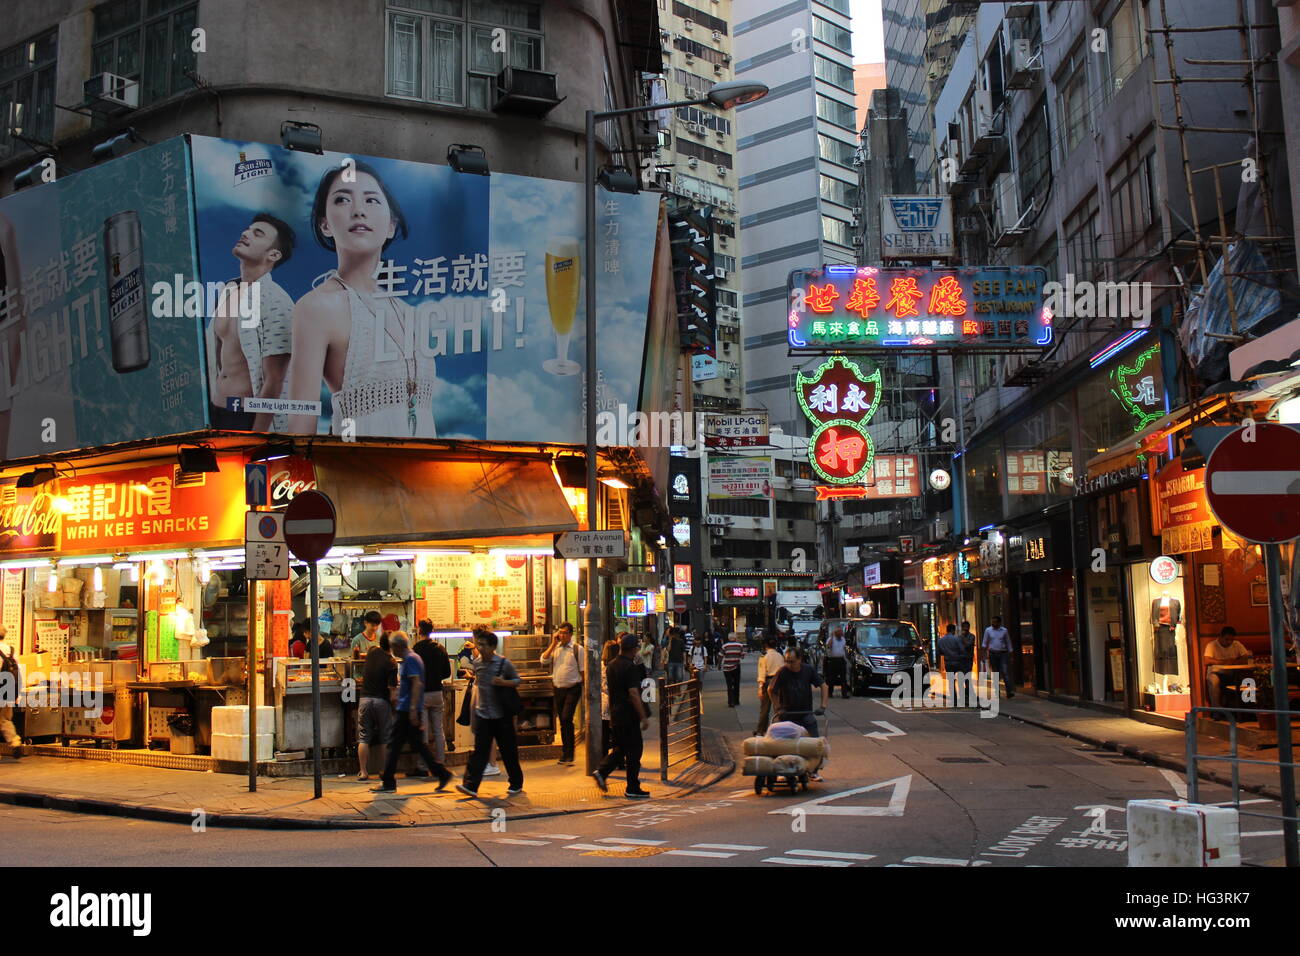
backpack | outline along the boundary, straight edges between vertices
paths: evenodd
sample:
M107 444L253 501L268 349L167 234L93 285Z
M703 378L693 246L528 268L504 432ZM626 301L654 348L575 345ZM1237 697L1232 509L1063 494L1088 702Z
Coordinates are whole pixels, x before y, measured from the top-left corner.
M15 690L20 689L20 678L18 662L15 655L9 655L0 650L0 673L7 673L12 675Z

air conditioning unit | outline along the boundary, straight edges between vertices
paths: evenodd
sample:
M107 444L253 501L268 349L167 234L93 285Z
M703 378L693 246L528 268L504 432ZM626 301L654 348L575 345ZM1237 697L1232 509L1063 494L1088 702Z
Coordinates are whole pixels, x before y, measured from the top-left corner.
M716 237L720 245L724 247L728 246L728 237L721 235Z
M732 61L732 55L724 52L723 57L723 64L730 64Z
M91 77L83 83L84 101L85 106L97 114L112 115L139 108L139 82L119 75L105 72Z
M1021 222L1024 211L1020 210L1018 194L1013 174L1005 173L998 176L995 185L997 214L994 246L1002 248L1018 245L1030 230Z
M496 100L492 107L495 112L505 112L540 117L547 115L560 101L557 91L556 74L507 66L498 74L496 82Z
M701 99L700 91L693 87L687 86L685 89L685 98L689 100ZM687 124L689 126L694 124Z
M716 279L721 280L725 280L728 274L726 270L719 267L720 268L715 268L714 275Z
M719 76L723 75L723 68L721 64L714 64L714 71L715 75Z
M988 153L994 149L999 131L995 129L994 114L991 90L976 90L973 99L974 123L974 140L972 144L972 153Z
M717 165L716 168L717 175L720 177L725 178L727 174L727 168L722 165Z
M855 212L851 218L850 223L851 227L855 229L860 228L861 224L860 220L857 214Z
M971 206L974 210L983 212L986 214L991 214L993 210L994 198L994 191L989 187L977 187L972 190Z
M685 62L688 64L692 64L694 60L694 56L689 52L685 52L684 55Z
M958 217L958 233L968 235L981 233L981 222L978 216L969 215Z
M720 41L722 38L722 34L717 30L713 30L711 36L714 41Z
M1017 39L1012 42L1011 57L1011 69L1006 85L1007 89L1019 90L1031 88L1042 67L1041 51L1034 49L1030 39Z
M692 32L694 24L690 19L684 21L684 29L688 32Z
M692 169L696 168L698 165L698 160L694 157L690 157L688 160L688 167Z

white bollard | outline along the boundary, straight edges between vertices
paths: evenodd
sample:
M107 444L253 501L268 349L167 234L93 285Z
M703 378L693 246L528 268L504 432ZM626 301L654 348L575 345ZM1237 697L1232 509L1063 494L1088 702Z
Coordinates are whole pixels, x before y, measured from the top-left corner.
M1174 800L1152 799L1129 801L1127 805L1128 847L1128 867L1225 867L1241 865L1239 819L1236 808L1203 805Z

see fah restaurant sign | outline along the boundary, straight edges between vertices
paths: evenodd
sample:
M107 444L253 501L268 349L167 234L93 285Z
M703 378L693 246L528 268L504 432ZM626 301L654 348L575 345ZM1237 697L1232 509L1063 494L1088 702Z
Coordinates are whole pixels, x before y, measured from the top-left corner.
M881 256L886 259L949 258L956 255L953 228L951 199L944 197L902 195L884 197L881 206Z
M1042 267L878 268L868 266L830 265L791 271L789 278L788 338L791 349L816 351L890 348L914 350L977 351L1038 350L1053 343L1052 313L1043 300L1047 274Z

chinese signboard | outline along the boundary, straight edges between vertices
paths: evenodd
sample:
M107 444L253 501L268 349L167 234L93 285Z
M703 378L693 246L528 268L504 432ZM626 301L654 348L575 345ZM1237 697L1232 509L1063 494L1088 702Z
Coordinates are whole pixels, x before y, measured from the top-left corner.
M1052 313L1044 305L1045 270L1039 267L976 267L927 269L832 265L811 269L793 270L789 279L790 302L788 338L791 349L842 350L890 348L940 350L1038 350L1053 342Z
M1071 452L1054 450L1033 450L1021 452L1007 452L1006 457L1006 473L1007 489L1010 494L1035 494L1058 493L1061 486L1073 487L1074 478Z
M709 455L709 499L745 498L772 498L773 459L769 456L758 457L744 457Z
M881 205L881 254L884 259L917 259L950 258L956 254L953 229L951 199L943 197L903 195L899 196L884 196Z
M857 364L841 356L833 356L816 369L811 376L798 373L795 386L796 396L803 411L814 427L809 442L809 459L814 471L826 481L839 485L859 482L869 473L874 455L874 442L865 428L879 405L882 394L880 369L866 376Z
M769 419L766 411L725 415L707 415L705 422L705 446L718 448L764 446L769 443Z
M1159 343L1156 343L1134 356L1129 363L1121 361L1109 373L1111 392L1133 419L1132 432L1141 432L1166 413Z
M126 551L163 546L205 547L242 542L244 533L243 474L239 461L225 460L220 471L204 474L201 484L174 485L175 463L170 463L85 474L48 483L34 489L19 489L12 483L0 485L0 553L57 551L64 554Z
M673 567L674 579L674 593L677 595L687 595L692 593L692 566L688 563L675 563Z
M760 600L760 588L757 586L725 586L721 588L721 596L723 600L734 601L746 601L752 602Z
M0 458L14 458L181 433L205 426L198 311L160 312L150 294L159 283L171 290L194 280L195 267L188 196L190 165L180 138L137 151L107 164L0 198Z
M925 591L944 591L951 590L953 586L953 557L928 558L922 565L923 587Z
M379 437L567 441L582 440L584 277L593 269L600 292L599 336L624 347L603 350L597 388L598 409L638 408L660 202L658 194L598 194L596 262L585 262L581 184L498 173L485 177L460 175L447 166L332 153L319 155L260 144L191 137L200 277L215 286L260 269L260 320L249 329L232 308L212 308L189 325L190 336L206 338L212 422L228 429ZM262 377L263 360L277 354L289 358L284 384ZM265 159L270 170L239 184L232 174L238 164ZM278 234L286 228L295 235L292 255L268 262ZM274 216L268 236L244 238L256 215ZM176 369L201 369L197 356L177 354ZM350 216L365 215L367 228L352 231ZM326 343L325 328L344 330ZM259 415L250 414L245 400L252 398Z
M866 479L865 498L893 498L897 497L914 498L921 494L917 455L878 455L875 459L872 471L873 478Z

